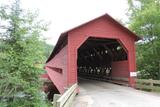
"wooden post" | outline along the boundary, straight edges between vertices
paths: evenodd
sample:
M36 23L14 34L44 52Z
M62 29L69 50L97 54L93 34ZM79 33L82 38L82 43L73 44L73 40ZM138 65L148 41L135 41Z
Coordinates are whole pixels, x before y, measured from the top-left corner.
M62 95L58 94L54 94L53 103L53 107L57 107L57 103L56 102L60 97Z
M150 79L149 78L150 82L151 91L155 91L153 89L153 81L154 80Z

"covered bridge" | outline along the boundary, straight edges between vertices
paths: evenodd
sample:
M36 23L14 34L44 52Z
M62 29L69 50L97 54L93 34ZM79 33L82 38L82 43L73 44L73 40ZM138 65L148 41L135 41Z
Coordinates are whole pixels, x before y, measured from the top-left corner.
M81 25L65 32L61 34L55 47L53 51L50 56L46 62L45 69L50 79L61 94L63 94L65 89L71 85L78 82L78 77L87 77L104 78L109 79L115 77L124 78L128 78L129 80L128 84L132 87L136 86L135 85L134 77L136 73L136 69L135 46L135 42L140 39L139 37L116 21L112 17L107 14L99 17L95 19Z

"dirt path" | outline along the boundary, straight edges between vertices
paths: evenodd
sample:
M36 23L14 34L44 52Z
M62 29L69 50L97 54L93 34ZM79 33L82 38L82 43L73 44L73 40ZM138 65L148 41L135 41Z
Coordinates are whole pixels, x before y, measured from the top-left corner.
M160 107L160 94L153 93L136 90L129 87L126 87L113 84L109 83L103 82L98 81L81 79L79 83L80 88L80 92L76 97L73 103L72 107Z

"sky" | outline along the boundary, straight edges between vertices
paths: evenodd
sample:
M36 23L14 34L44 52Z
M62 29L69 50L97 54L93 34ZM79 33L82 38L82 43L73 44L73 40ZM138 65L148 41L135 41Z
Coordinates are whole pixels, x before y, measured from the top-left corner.
M67 30L75 27L89 21L106 13L107 13L116 19L120 19L123 21L127 20L127 16L125 14L127 10L128 6L127 4L127 0L21 0L22 8L32 10L34 11L39 9L40 19L44 19L46 22L50 22L50 25L48 31L44 33L45 38L47 39L47 43L54 45L55 45L60 35L60 33L67 31ZM1 3L3 2L7 0L0 0L0 4ZM12 0L8 0L10 1Z

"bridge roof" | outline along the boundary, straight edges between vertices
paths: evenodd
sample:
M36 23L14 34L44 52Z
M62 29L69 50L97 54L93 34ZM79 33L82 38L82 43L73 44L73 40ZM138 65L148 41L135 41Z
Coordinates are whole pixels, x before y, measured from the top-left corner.
M68 33L69 32L73 30L81 27L86 25L87 24L99 19L103 17L105 17L109 19L114 22L117 26L118 27L127 32L136 39L134 40L137 41L141 39L142 38L138 36L133 32L121 24L113 18L108 14L105 14L101 16L87 22L73 28L66 31L62 33L61 34L56 44L54 49L53 50L51 54L47 60L46 63L50 61L67 43Z

